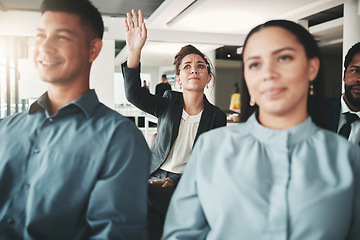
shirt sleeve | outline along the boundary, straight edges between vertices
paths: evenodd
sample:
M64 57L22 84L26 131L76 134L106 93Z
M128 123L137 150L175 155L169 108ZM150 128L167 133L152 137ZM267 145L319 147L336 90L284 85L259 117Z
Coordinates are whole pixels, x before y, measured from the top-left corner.
M178 174L180 175L176 175L169 177L172 182L173 182L176 187L180 179L182 174Z
M160 96L151 94L150 92L145 90L141 88L140 70L140 66L137 68L127 68L127 62L125 62L121 65L124 81L124 85L126 97L128 101L138 108L142 110L157 117L166 110L168 106L169 100Z
M356 147L355 157L354 158L353 165L355 180L354 190L353 207L353 216L351 226L348 233L347 240L356 240L360 239L360 148Z
M205 239L209 229L206 219L203 212L198 194L197 177L198 160L201 155L201 136L198 143L194 149L180 181L170 203L166 218L162 239L166 240L177 239Z
M110 142L107 147L107 154L104 160L104 166L94 187L91 193L87 211L87 220L92 232L90 239L143 239L143 233L145 225L147 213L147 185L150 157L150 151L140 131L129 122L114 131Z

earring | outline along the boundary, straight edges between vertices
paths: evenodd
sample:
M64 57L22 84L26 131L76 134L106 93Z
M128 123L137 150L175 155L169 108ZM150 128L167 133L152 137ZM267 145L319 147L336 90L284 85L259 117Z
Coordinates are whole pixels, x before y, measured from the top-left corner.
M206 89L208 89L208 84L206 84Z
M250 106L254 107L252 106L255 106L256 102L255 101L251 96L250 99L250 104L249 102Z
M180 85L180 89L182 89L182 85Z
M309 89L309 95L312 96L314 95L314 89L313 82L310 82Z

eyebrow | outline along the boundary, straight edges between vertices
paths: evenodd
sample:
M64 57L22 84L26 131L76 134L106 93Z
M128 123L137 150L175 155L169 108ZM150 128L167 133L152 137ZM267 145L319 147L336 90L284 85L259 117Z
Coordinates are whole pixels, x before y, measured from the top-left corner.
M61 29L56 29L56 32L60 33L63 32L68 33L72 35L76 35L75 32L72 31L68 29L64 28L59 28ZM41 28L37 28L37 32L38 31L44 32L45 30Z
M202 60L195 62L197 63L204 63L205 65L205 61L200 61ZM186 61L188 62L184 62L182 65L191 63L191 61Z
M272 52L272 56L273 55L280 53L280 52L289 50L290 51L294 51L295 53L295 49L290 47L284 47L286 48L281 48L276 50ZM246 62L250 60L260 58L260 56L252 56L248 58L243 62Z
M360 69L360 66L354 65L352 65L347 68L351 68Z

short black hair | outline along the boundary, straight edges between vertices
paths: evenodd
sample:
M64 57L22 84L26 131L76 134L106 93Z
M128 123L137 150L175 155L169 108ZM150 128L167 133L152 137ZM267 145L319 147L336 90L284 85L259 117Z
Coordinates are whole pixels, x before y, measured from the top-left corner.
M345 71L346 71L350 63L353 59L354 55L357 55L355 54L360 53L360 42L358 42L352 46L348 51L345 57L344 65Z
M44 0L41 5L40 10L43 15L46 11L63 12L74 14L80 16L82 23L87 26L92 30L96 37L101 39L103 38L104 28L103 20L99 11L89 0Z
M164 74L163 73L162 78L167 78L167 76L168 75Z

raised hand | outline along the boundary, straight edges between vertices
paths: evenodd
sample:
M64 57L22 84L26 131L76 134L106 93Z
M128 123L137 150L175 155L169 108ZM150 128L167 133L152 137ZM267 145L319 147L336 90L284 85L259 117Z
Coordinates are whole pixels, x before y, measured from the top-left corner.
M133 8L131 14L127 12L127 17L125 20L125 30L126 42L129 55L127 64L129 68L133 68L138 66L140 60L141 50L145 43L147 36L147 30L144 22L142 10L138 10L138 16Z

